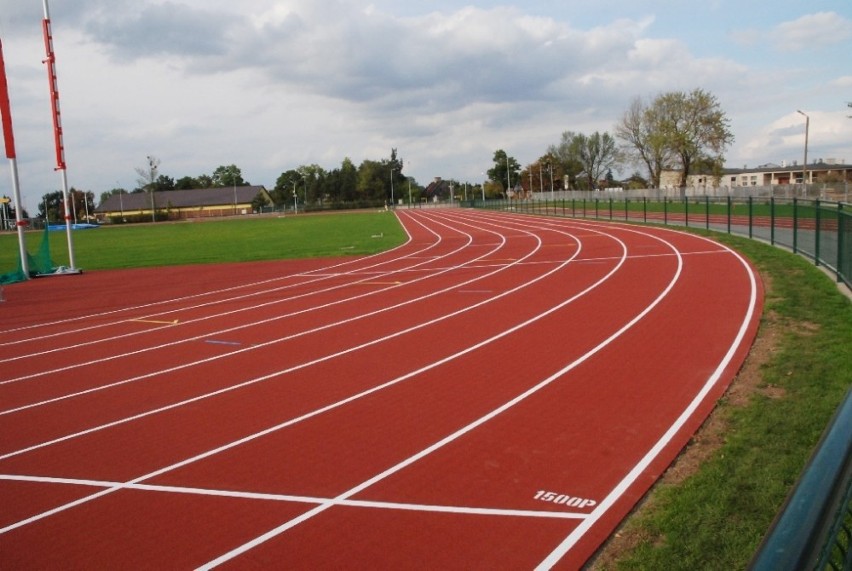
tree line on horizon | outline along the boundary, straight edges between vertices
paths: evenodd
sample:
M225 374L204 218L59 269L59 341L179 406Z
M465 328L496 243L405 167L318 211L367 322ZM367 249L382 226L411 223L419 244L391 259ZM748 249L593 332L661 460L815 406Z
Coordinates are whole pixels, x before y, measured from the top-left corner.
M658 188L663 170L680 171L680 185L685 186L689 175L698 172L719 177L724 164L724 151L734 140L729 121L716 96L697 87L689 92L678 91L661 93L651 98L635 97L613 128L614 134L597 131L589 135L566 129L559 142L550 145L538 159L524 167L503 149L495 151L486 181L472 183L448 178L442 189L469 187L473 196L500 197L511 191L561 190L566 189L594 190L616 185L631 188ZM425 188L403 173L404 162L393 148L388 158L378 160L366 159L356 166L350 158L344 158L339 167L328 170L316 164L303 165L281 172L269 194L277 207L296 201L307 204L324 204L408 200L410 191L412 200L420 201ZM160 160L149 155L147 166L136 169L138 186L131 191L115 188L100 195L101 202L113 194L250 185L237 165L221 165L208 174L175 178L159 172ZM59 216L62 211L62 192L45 194L39 207L39 215ZM76 213L94 211L94 192L70 189ZM612 171L624 172L634 169L628 178L616 182Z

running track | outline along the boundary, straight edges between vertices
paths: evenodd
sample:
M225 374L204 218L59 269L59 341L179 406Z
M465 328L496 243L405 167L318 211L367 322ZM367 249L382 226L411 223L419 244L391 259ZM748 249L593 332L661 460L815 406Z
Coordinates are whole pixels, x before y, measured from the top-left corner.
M756 332L764 294L749 263L718 243L672 230L451 209L397 211L411 239L400 247L372 257L88 273L8 286L0 318L0 569L165 568L575 569L583 565L687 443L739 369Z

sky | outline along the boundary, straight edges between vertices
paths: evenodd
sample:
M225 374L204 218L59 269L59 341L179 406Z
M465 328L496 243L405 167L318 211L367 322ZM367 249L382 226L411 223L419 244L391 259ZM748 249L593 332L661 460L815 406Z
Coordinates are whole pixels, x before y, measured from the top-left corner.
M331 171L347 157L354 162L388 159L394 147L404 163L404 173L424 185L437 177L475 183L483 181L498 148L525 165L533 163L566 132L611 132L636 96L648 100L661 93L702 89L716 97L729 122L735 141L724 153L729 168L803 160L806 113L809 118L808 159L852 160L852 64L852 4L847 0L645 0L509 0L503 1L393 0L52 0L49 5L56 62L68 186L100 194L115 187L136 188L149 155L160 159L159 173L176 178L212 173L219 165L237 164L246 181L272 188L281 172L312 163ZM0 0L0 32L10 94L23 205L33 214L42 195L62 188L56 160L42 27L44 0ZM0 195L12 196L11 170L7 160L0 164Z

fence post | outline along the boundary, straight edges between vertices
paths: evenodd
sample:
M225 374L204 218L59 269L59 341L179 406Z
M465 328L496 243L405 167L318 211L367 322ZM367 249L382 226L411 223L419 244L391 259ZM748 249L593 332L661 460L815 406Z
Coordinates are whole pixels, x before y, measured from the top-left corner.
M798 239L798 200L795 196L793 199L793 253L798 253L798 245L797 247Z
M749 195L748 200L748 236L750 239L753 238L753 197Z
M647 197L643 196L643 222L647 223Z
M770 199L770 241L771 245L775 246L775 199L773 195Z
M820 241L821 219L821 211L820 200L817 198L814 203L815 205L815 248L814 257L815 265L820 266Z
M843 244L844 246L845 234L845 213L843 210L843 203L838 203L837 232L837 255L836 274L838 283L842 281L841 273L845 271L843 263L845 254Z
M668 214L667 210L668 198L664 196L664 225L668 225L668 218L667 214Z
M727 197L727 234L731 234L732 211L733 205L732 198L729 193Z
M710 206L709 195L705 195L705 223L706 221L705 227L706 231L710 229Z

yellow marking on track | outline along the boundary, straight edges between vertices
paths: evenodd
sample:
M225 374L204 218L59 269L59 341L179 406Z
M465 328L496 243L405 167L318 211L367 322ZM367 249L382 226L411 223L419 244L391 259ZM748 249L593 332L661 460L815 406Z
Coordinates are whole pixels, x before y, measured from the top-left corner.
M180 322L176 319L172 321L160 320L136 319L132 319L131 322L143 323L161 325L175 325Z

